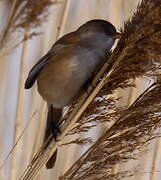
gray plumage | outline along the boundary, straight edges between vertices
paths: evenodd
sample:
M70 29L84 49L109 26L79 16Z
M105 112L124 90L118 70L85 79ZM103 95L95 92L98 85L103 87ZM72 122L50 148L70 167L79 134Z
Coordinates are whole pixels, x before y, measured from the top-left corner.
M55 133L54 137L56 138L58 125L61 113L62 113L61 109L70 104L74 98L83 87L84 85L92 76L97 67L104 63L106 54L110 50L114 43L116 38L117 33L115 27L110 23L106 21L102 20L91 20L83 25L74 32L68 34L59 39L52 47L49 51L31 70L26 81L25 86L26 89L30 88L34 83L37 80L38 91L45 101L47 102L49 110L48 116L48 120L44 142L51 133ZM48 163L47 168L53 167L54 163ZM53 156L53 161L55 161L55 156ZM49 113L51 117L49 119Z

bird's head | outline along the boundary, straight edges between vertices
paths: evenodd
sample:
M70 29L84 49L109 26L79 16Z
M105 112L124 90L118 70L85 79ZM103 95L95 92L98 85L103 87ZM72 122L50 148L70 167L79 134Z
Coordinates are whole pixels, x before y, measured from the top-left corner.
M81 38L87 41L87 45L88 43L94 45L95 45L101 48L103 47L107 49L110 49L113 45L115 41L115 39L120 39L121 35L121 34L117 32L115 27L109 22L104 20L96 19L95 20L91 20L87 22L78 28L76 32L78 33Z

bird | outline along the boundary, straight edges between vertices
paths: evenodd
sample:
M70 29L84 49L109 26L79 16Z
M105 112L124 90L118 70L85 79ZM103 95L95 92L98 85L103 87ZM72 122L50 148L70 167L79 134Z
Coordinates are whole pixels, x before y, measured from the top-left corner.
M92 78L98 66L102 65L106 60L106 55L111 49L116 39L120 39L121 34L117 32L115 27L109 22L105 20L101 19L95 19L88 21L82 25L76 30L65 35L56 41L47 54L40 59L32 68L29 72L28 76L25 83L25 89L30 89L37 80L37 87L38 91L42 98L46 101L48 109L46 128L44 137L43 144L45 144L50 135L56 140L58 134L61 133L60 128L60 121L62 117L62 112L63 108L70 105L78 95L80 91L84 88L86 83ZM51 157L46 164L46 168L49 169L53 168L55 164L57 154L57 150Z

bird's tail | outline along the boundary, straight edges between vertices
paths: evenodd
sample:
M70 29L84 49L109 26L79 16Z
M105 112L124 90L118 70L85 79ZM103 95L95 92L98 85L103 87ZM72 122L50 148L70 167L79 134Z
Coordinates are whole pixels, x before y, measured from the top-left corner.
M59 127L59 123L62 115L62 109L54 108L53 107L51 104L48 108L47 122L46 127L45 134L43 142L43 147L46 148L50 142L52 140L50 139L49 141L49 137L50 135L53 139L53 135L55 139L56 139ZM57 149L52 156L50 158L46 164L46 168L49 169L53 168L55 164L56 160L57 153Z

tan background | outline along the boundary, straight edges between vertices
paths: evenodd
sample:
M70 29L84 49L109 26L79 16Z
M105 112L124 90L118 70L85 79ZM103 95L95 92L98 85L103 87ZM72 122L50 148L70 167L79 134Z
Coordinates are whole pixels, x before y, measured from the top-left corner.
M24 90L24 82L28 72L32 65L48 50L58 37L74 30L85 22L91 19L99 18L108 20L114 24L118 29L123 26L124 21L130 17L136 8L137 4L140 0L58 0L59 3L50 8L50 13L49 20L42 26L41 30L44 34L24 43L10 55L0 59L0 141L0 166L7 155L29 121L32 118L32 120L18 144L15 150L0 171L0 180L17 180L35 152L40 146L45 125L46 107L44 103L38 94L35 86L30 90ZM139 174L135 177L128 178L132 180L157 180L161 179L160 168L161 141L157 140L150 145L148 153L143 153L140 157L138 161L132 161L122 167L115 167L116 172L120 169L126 169L140 164L142 175ZM40 175L36 178L39 180L44 180L52 179L56 180L58 176L68 169L72 163L76 160L85 149L75 146L64 147L59 151L59 155L56 166L53 170L42 169ZM138 88L136 89L130 89L125 92L121 91L118 95L118 97L124 95L124 98L121 100L120 105L129 105L142 91L146 87L151 83L149 81L141 80L137 80ZM5 20L5 14L7 11L6 1L0 1L0 15L1 25ZM97 137L99 130L90 131L92 137ZM33 113L35 114L33 118Z

